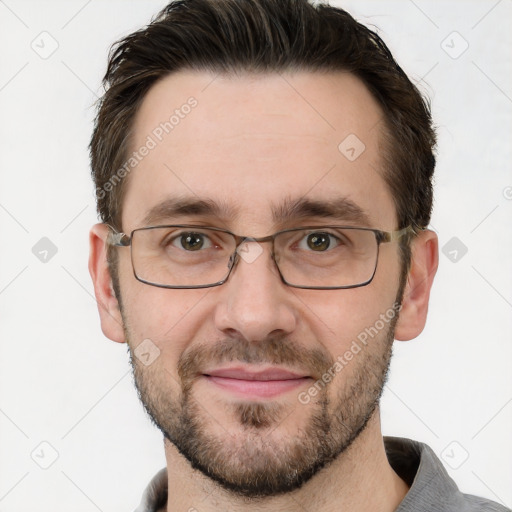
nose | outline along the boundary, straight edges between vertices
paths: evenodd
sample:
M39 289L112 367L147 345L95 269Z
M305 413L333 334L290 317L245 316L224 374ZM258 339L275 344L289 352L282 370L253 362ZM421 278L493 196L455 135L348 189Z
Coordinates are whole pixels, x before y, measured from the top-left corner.
M271 335L285 335L293 332L297 324L297 312L293 305L293 294L288 286L283 283L273 260L270 255L269 244L260 244L254 241L246 241L238 249L236 266L232 271L227 282L219 288L219 300L216 306L215 315L215 326L226 335L242 337L249 341L257 342Z

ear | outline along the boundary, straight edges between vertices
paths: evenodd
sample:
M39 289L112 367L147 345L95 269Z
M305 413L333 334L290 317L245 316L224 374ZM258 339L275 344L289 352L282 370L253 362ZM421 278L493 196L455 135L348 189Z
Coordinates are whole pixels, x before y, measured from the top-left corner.
M402 306L395 330L395 339L403 341L412 339L418 336L424 328L426 320L431 287L438 267L438 237L432 230L423 230L411 241L411 266L409 272L402 302Z
M89 267L89 271L93 281L94 289L100 317L102 330L106 337L114 341L122 343L125 341L122 318L118 302L113 290L110 272L107 261L107 243L106 243L109 227L105 224L96 224L91 229L89 238L90 244Z

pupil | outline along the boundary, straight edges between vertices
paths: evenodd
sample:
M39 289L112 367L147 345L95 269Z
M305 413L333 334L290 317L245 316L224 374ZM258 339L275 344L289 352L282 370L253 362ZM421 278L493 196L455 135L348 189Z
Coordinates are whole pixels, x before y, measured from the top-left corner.
M329 237L326 235L321 233L319 234L315 234L309 235L307 241L308 245L311 249L316 251L321 250L325 250L329 247L330 243Z
M181 236L181 241L182 245L185 249L194 251L200 249L203 245L203 240L200 234L187 234Z

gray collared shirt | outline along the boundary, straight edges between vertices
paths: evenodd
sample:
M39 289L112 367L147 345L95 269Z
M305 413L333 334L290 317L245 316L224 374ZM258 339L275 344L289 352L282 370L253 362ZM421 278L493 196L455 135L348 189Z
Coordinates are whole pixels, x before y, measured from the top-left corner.
M471 495L461 493L433 451L425 444L407 439L391 437L385 437L384 441L388 460L395 471L410 487L409 491L395 512L511 512L511 509L489 500ZM135 512L157 512L167 503L167 469L162 469L152 480L145 491L141 502Z

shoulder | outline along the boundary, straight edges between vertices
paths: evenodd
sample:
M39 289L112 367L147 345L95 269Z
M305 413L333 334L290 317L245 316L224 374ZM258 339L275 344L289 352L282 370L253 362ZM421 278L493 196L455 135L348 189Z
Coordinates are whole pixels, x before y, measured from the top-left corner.
M385 437L384 440L387 456L390 464L394 470L409 486L409 491L395 512L467 512L512 512L505 506L484 498L462 493L447 472L442 463L432 449L426 444L408 439L389 437Z

